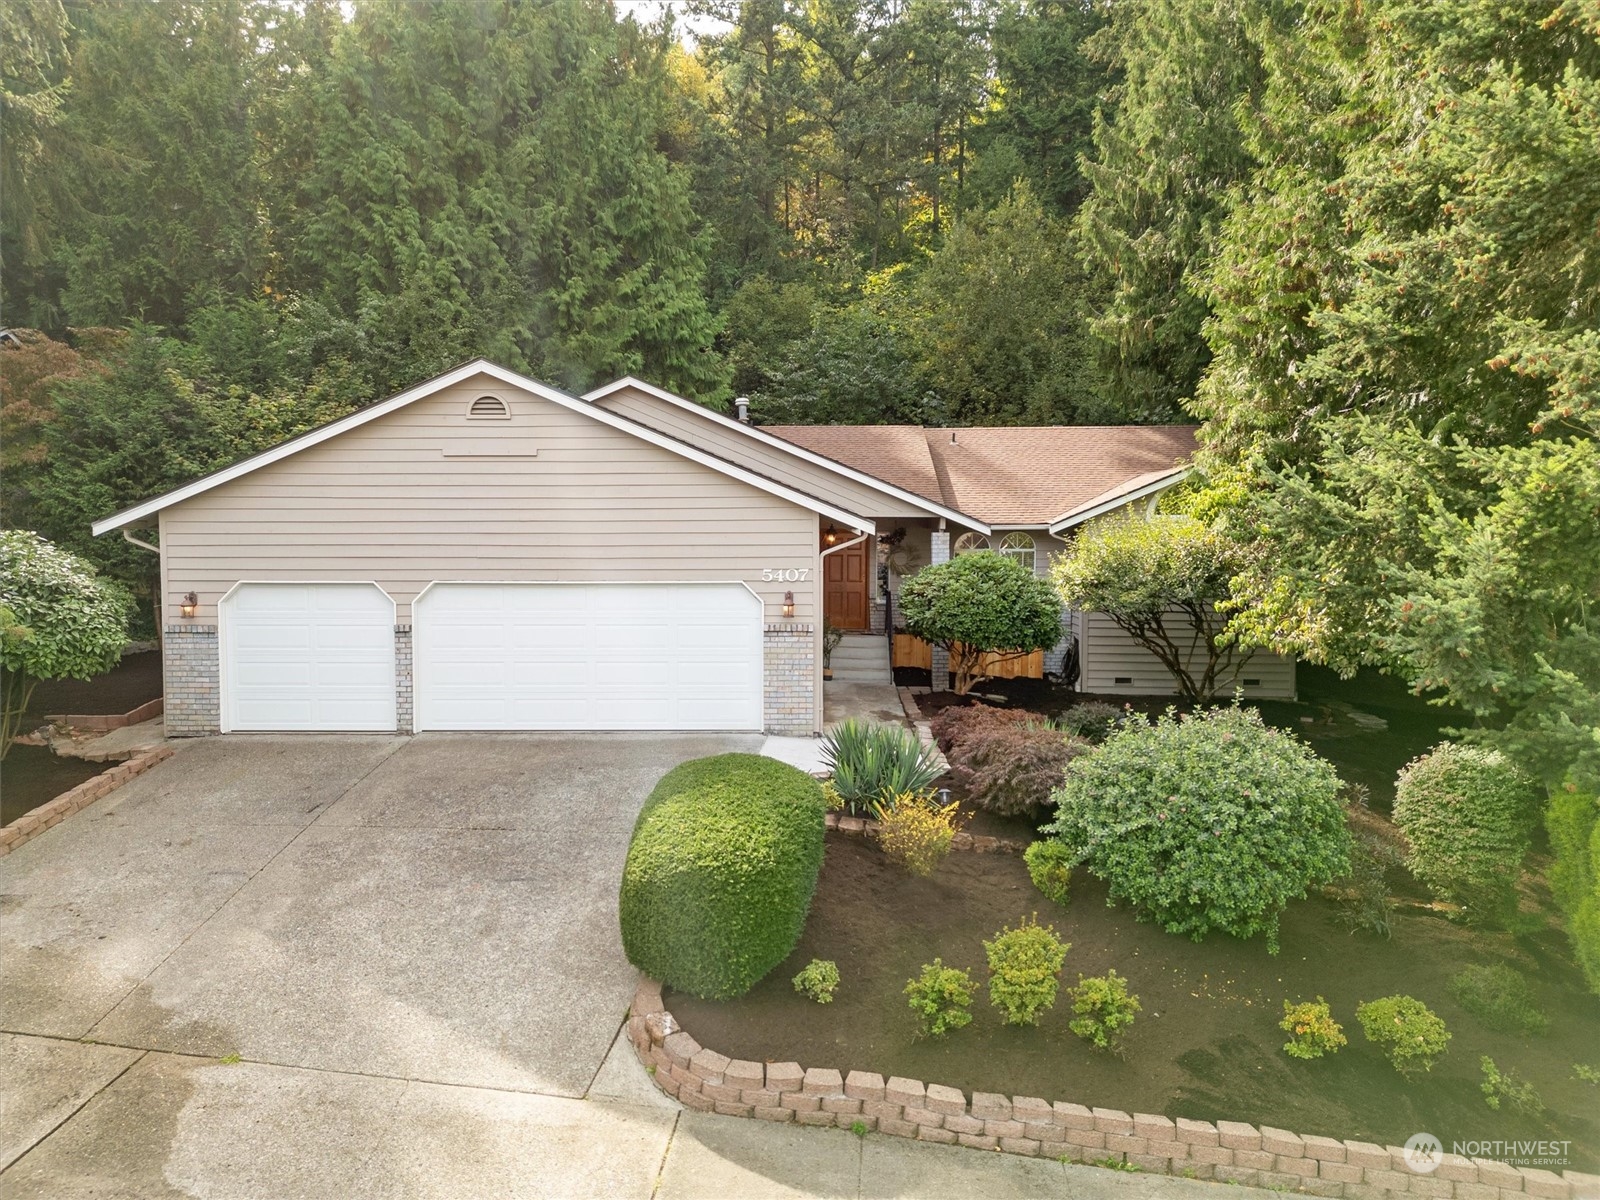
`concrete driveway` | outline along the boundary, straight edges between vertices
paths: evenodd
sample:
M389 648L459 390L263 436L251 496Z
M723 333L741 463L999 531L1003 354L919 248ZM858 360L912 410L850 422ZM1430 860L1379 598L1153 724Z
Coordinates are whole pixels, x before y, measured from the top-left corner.
M685 1112L654 1090L619 1033L636 975L621 954L614 905L630 827L653 782L678 760L761 745L755 736L423 736L415 738L231 737L188 743L169 761L0 860L0 1192L7 1196L393 1197L514 1195L599 1197L914 1196L1188 1196L1211 1186Z

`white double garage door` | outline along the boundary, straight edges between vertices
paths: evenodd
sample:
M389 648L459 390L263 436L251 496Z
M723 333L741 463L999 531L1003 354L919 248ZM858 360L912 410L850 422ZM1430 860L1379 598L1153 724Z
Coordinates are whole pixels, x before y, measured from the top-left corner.
M412 604L414 730L760 730L762 722L762 603L743 584L531 584L433 583ZM397 728L395 604L377 585L333 583L240 583L218 608L223 731L391 731Z

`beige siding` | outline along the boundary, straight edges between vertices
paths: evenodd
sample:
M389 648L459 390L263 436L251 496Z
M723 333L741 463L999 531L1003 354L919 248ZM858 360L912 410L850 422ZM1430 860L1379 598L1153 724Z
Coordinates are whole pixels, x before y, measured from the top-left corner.
M913 518L927 515L927 510L866 485L858 484L785 451L730 429L710 416L693 412L629 387L598 400L600 406L696 446L773 479L784 482L810 495L869 518Z
M818 517L804 508L533 395L484 377L410 405L163 511L161 518L165 599L171 612L183 591L198 591L202 620L214 620L216 602L238 581L374 581L398 601L397 621L410 622L410 601L431 581L742 581L763 598L768 621L780 621L783 592L793 590L798 621L817 619ZM510 421L467 420L470 400L487 392L504 398L513 412ZM762 569L808 571L806 582L761 582Z
M1082 688L1085 692L1142 695L1174 694L1175 689L1171 675L1153 654L1135 642L1104 613L1092 612L1083 615L1085 629L1081 636ZM1292 659L1260 651L1249 654L1238 675L1245 697L1293 699L1295 692L1295 663ZM1245 685L1246 679L1259 681L1252 685ZM1119 684L1119 678L1132 681Z

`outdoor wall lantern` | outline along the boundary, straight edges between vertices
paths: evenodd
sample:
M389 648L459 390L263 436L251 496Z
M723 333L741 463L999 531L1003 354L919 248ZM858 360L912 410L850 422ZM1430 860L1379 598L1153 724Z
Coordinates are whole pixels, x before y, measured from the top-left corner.
M827 545L831 546L837 543L839 538L839 532L831 522L824 535L824 541Z
M181 616L185 619L192 619L196 616L198 605L198 597L196 592L191 590L183 596L180 606Z
M782 607L782 614L784 618L793 618L795 611L795 607L794 592L791 590L785 592Z

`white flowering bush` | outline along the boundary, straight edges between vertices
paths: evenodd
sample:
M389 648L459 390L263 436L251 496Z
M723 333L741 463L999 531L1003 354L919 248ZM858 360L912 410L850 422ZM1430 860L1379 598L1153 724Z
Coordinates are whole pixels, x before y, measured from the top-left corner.
M1230 706L1180 716L1171 710L1153 723L1128 723L1068 765L1065 784L1054 793L1058 816L1040 832L1061 839L1073 861L1108 882L1111 898L1128 902L1140 916L1198 940L1214 929L1245 938L1265 934L1269 951L1276 953L1279 914L1289 901L1348 872L1350 843L1335 770L1294 738L1265 726L1255 710Z
M91 565L34 533L22 530L0 530L0 665L4 671L3 711L0 715L0 758L9 748L39 679L90 678L114 667L126 642L131 599L119 585L99 577Z

